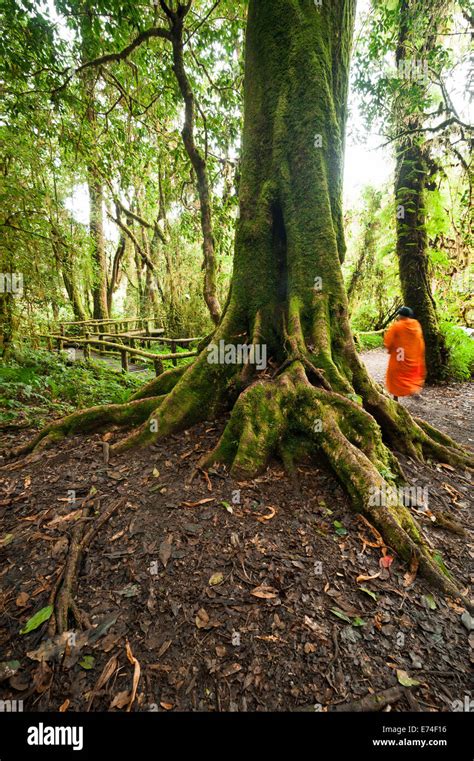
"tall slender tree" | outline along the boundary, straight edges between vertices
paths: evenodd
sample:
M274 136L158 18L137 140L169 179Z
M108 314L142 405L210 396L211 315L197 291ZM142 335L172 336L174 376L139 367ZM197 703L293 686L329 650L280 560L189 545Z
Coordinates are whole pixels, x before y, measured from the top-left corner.
M85 118L90 144L89 157L87 169L87 182L89 198L89 226L94 267L94 277L92 286L93 306L93 313L94 319L108 319L108 297L107 260L105 246L104 223L104 194L103 183L97 165L97 140L96 75L94 71L88 69L83 72L83 84L85 103ZM94 11L93 6L90 2L86 1L83 6L80 26L82 57L85 62L94 55L93 34Z

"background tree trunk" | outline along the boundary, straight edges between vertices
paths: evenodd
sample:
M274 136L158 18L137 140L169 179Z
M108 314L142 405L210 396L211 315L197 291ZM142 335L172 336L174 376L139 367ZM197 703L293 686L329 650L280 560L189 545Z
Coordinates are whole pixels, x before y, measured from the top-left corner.
M84 90L84 95L86 102L85 118L88 126L88 138L90 142L88 154L87 181L90 207L89 212L89 229L91 240L94 277L92 286L93 308L93 319L105 319L109 318L107 284L107 261L105 248L104 225L104 197L103 186L97 166L97 118L95 100L95 81L96 75L93 70L86 70L83 74ZM94 48L93 19L94 11L93 6L85 1L81 23L81 41L83 62L89 60L95 52Z
M395 195L397 211L397 252L402 292L405 304L413 310L422 327L426 346L427 381L433 383L446 378L449 355L444 339L439 327L437 314L429 280L429 262L427 240L425 206L425 194L428 172L427 149L423 147L421 133L417 132L422 126L418 114L406 115L410 104L405 102L403 90L399 102L395 104L395 126L397 134L404 135L396 141L396 162ZM433 20L426 35L418 44L413 21L419 8L415 0L402 0L400 4L398 38L396 60L400 78L407 77L403 88L413 88L414 84L410 78L411 66L415 77L416 67L428 66L428 55L436 40L437 29L444 0L437 3L440 7L438 17L433 7ZM422 81L417 81L415 86L420 90L420 98L426 86Z
M90 231L92 246L92 253L94 265L94 281L92 289L93 301L93 319L108 319L108 309L107 276L107 262L105 250L105 242L103 224L103 205L104 201L102 184L97 178L95 170L91 167L89 171L88 184L90 207Z

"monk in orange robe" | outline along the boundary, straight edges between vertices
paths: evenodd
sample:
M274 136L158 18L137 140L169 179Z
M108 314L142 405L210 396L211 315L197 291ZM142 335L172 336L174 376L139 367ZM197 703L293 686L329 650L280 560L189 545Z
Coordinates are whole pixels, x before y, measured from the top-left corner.
M421 325L414 317L414 312L410 308L403 306L398 311L398 318L387 331L384 338L384 344L390 356L386 377L386 387L396 400L401 396L409 396L420 392L423 387L426 375L425 358L425 345Z

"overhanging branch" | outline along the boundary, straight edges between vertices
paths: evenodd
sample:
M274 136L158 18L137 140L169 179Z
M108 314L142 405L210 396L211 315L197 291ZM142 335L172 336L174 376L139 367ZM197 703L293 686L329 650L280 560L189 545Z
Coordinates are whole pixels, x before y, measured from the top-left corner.
M149 39L157 37L171 41L172 37L168 30L160 27L153 27L143 31L127 46L123 50L118 52L105 54L99 57L86 62L73 70L66 79L53 93L57 93L63 90L67 86L74 76L88 68L100 66L108 63L121 61L127 59L135 49Z

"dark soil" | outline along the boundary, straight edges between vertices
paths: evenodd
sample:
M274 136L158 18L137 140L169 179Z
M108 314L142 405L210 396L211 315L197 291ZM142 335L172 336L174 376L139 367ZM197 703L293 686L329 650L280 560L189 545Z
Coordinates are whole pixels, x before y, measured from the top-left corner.
M0 556L0 662L18 660L21 665L13 676L3 675L0 698L23 700L25 710L125 710L131 697L134 669L131 653L142 669L132 710L283 711L320 703L322 709L389 688L405 673L419 684L392 706L392 710L455 711L472 689L469 676L474 642L463 607L435 592L396 557L388 570L378 562L392 550L379 547L369 527L351 512L349 500L323 461L299 467L297 480L290 480L277 462L259 479L237 483L222 469L204 474L194 469L200 455L214 445L225 422L200 426L149 449L114 457L109 465L104 465L102 436L75 437L32 459L4 467L0 472ZM417 517L464 588L469 586L469 564L474 552L470 537L470 475L442 465L430 466L403 460L409 483L429 488L429 509L417 509ZM77 644L52 655L46 624L24 635L18 633L34 613L48 605L49 598L65 559L78 510L87 496L95 511L89 522L120 498L123 502L93 540L81 566L74 600L87 618L82 631L70 620ZM467 425L465 403L473 388L467 384L425 391L421 399L408 402L420 405L416 413L468 443L474 434L459 435L458 426ZM378 576L357 582L358 576ZM14 443L9 434L3 444Z

